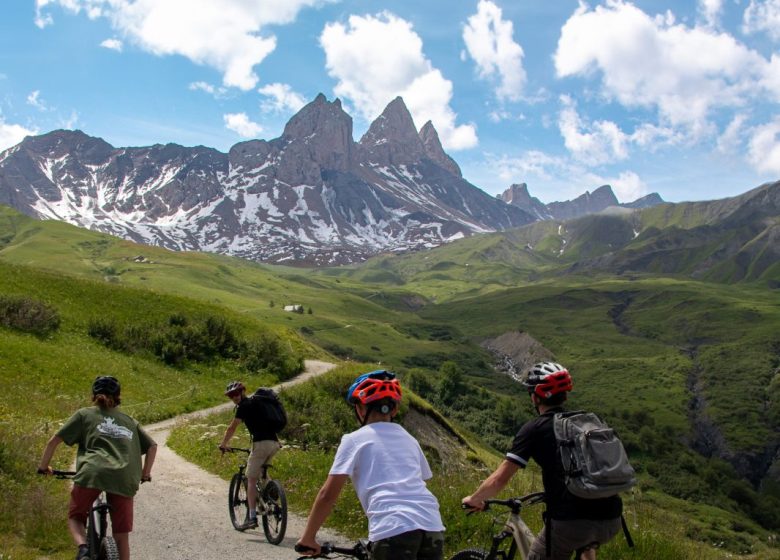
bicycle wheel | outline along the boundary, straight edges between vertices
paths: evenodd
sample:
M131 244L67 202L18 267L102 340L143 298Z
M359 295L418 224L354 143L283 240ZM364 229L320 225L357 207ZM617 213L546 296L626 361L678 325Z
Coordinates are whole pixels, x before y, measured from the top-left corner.
M487 559L488 555L486 551L479 549L465 549L467 550L460 551L453 555L450 560L483 560Z
M247 498L247 478L240 473L236 473L231 480L229 488L229 492L228 501L230 518L233 525L236 530L241 530L248 519L249 512Z
M263 528L267 541L272 544L279 544L283 539L285 534L287 523L287 505L286 496L283 488L280 483L274 480L269 480L266 484L262 494L262 498L265 504L265 508L262 517L262 522Z
M98 558L100 560L119 560L119 554L118 547L116 542L112 536L107 536L101 541L100 548Z

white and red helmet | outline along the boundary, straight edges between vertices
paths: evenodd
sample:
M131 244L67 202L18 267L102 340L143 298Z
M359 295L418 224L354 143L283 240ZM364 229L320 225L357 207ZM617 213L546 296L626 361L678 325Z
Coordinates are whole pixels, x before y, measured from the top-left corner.
M542 362L534 365L528 372L526 378L522 383L527 388L529 393L533 393L542 398L547 399L555 395L571 391L573 387L571 376L567 370L560 364L552 362Z

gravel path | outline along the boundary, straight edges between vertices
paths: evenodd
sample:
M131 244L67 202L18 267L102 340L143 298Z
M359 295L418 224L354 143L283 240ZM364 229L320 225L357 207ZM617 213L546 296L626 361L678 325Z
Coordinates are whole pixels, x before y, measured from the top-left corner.
M166 441L171 429L180 418L189 418L207 415L215 411L233 407L231 402L213 408L200 411L144 427L158 443L158 452L153 471L153 483L142 485L135 499L134 529L131 535L131 556L136 559L163 560L225 560L250 558L254 560L282 560L299 558L292 548L305 526L305 519L293 514L288 514L288 524L284 541L277 547L266 542L261 528L242 533L234 530L228 516L227 498L228 482L183 459L166 446ZM277 388L305 381L332 368L333 364L307 360L305 372L294 379L281 384ZM342 541L337 535L322 530L320 539Z

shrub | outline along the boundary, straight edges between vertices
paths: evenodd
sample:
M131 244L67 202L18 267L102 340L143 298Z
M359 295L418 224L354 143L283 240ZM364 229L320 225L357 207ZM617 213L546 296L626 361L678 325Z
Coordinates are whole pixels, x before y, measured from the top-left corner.
M2 296L0 300L0 325L40 336L48 335L58 330L60 325L60 318L56 309L42 302L26 297L16 297Z

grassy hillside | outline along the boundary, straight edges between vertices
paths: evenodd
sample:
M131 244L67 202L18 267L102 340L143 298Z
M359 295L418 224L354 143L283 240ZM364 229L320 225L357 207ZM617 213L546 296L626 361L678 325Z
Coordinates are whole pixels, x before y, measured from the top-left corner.
M38 222L6 210L0 212L0 286L2 293L32 298L56 308L62 319L60 329L44 337L0 327L0 382L6 396L0 398L4 420L0 461L21 474L37 457L23 458L10 442L31 437L29 448L39 448L52 426L38 424L63 418L84 399L94 363L126 380L130 410L146 421L212 403L226 378L244 375L247 360L239 357L168 367L153 340L119 351L88 334L96 319L111 319L123 339L133 339L140 326L175 342L201 328L210 316L222 316L243 341L268 328L295 355L332 356L391 367L403 375L406 383L441 412L501 451L517 426L534 414L518 384L492 370L493 357L478 345L487 338L514 331L529 332L576 375L572 406L596 409L620 430L645 481L644 494L656 506L680 511L683 499L702 525L686 535L710 543L716 534L728 532L728 548L738 552L765 533L757 524L776 530L780 525L780 488L771 463L777 452L780 408L780 316L775 293L766 283L714 284L683 277L640 274L613 276L562 268L556 252L576 250L559 242L564 231L551 222L516 231L470 239L424 253L375 259L361 266L314 271L261 265L214 255L172 252L138 245L55 222ZM597 254L612 231L605 220L585 220L591 241L577 246L579 254ZM43 403L32 403L12 395L37 390L44 383ZM303 314L284 312L285 304L302 304ZM12 518L0 531L18 530L18 521ZM4 492L18 483L4 478Z

